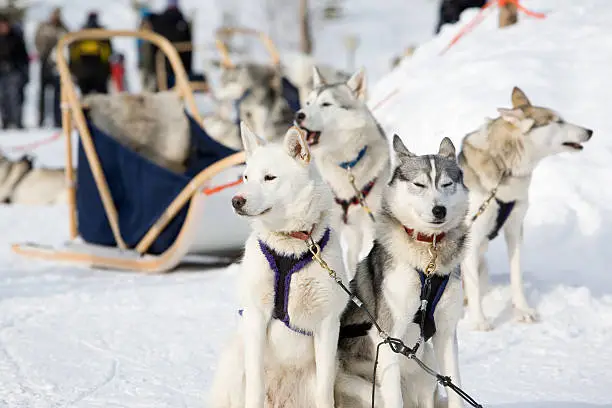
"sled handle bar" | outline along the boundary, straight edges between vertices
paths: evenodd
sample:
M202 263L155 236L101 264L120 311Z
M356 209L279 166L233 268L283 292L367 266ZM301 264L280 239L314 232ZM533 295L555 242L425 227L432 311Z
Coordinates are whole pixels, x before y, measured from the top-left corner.
M224 37L229 37L238 34L258 37L259 41L263 43L271 59L273 65L277 66L280 65L280 58L278 49L270 37L264 33L251 28L243 27L221 27L216 31L215 40L216 46L221 55L221 65L226 68L231 68L235 66L230 57L227 45L223 38Z

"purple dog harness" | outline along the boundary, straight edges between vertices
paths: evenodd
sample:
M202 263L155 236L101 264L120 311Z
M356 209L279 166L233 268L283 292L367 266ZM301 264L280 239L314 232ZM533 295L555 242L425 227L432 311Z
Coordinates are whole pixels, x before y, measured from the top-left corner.
M260 251L261 250L274 274L274 305L272 318L282 321L287 327L293 331L303 335L312 336L311 332L293 326L290 321L290 317L288 311L288 307L291 279L294 273L298 272L308 265L313 259L311 251L305 251L300 257L281 255L277 253L263 242L259 240ZM330 239L330 229L327 228L318 244L322 251Z

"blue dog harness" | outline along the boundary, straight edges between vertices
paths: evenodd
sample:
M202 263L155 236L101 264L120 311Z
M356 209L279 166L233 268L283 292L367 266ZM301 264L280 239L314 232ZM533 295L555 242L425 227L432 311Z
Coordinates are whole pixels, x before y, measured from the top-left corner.
M511 214L516 203L516 201L504 202L496 198L495 199L499 207L494 228L487 236L490 241L496 238L500 231Z
M420 301L421 305L426 305L425 310L421 306L414 315L413 322L419 325L421 329L421 336L426 343L435 333L436 329L434 315L437 306L445 290L450 278L450 274L443 276L435 274L426 277L422 270L418 269L417 270L421 283ZM366 336L373 325L370 321L342 326L340 330L340 339L356 338Z
M234 122L237 126L239 126L241 121L240 116L240 106L243 101L250 95L251 91L250 89L246 89L244 93L237 99L233 102L234 112L235 117Z
M421 327L421 336L426 342L435 334L436 330L434 315L436 307L442 296L450 278L450 274L443 276L433 274L427 277L422 270L417 269L421 283L421 291L420 298L422 306L417 311L412 321Z
M355 159L354 159L350 161L342 162L338 164L339 166L340 167L346 170L349 170L356 166L363 158L364 157L368 147L366 144L358 153L358 154Z
M303 335L312 336L312 332L295 327L291 324L288 309L288 305L291 281L292 276L307 266L312 261L313 257L311 252L307 251L299 257L290 256L279 254L259 239L259 246L268 263L274 274L274 304L272 318L282 321L286 327L295 332ZM318 244L322 251L327 244L330 237L330 229L327 228Z

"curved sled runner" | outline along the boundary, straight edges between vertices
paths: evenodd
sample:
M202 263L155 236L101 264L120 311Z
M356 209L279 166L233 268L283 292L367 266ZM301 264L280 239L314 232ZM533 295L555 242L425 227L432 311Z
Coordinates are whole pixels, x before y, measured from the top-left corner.
M69 187L69 229L71 241L59 249L33 244L13 244L14 252L29 257L74 263L93 267L136 271L153 273L171 271L189 255L223 256L240 252L250 231L245 222L233 214L229 201L241 179L244 152L236 152L211 139L201 126L202 120L198 112L188 78L175 48L164 38L150 32L114 31L95 29L66 34L58 45L58 68L61 76L63 116L63 128L66 144L66 176ZM138 37L153 43L165 53L172 66L176 80L176 90L190 112L188 116L191 141L191 151L184 173L176 173L156 164L124 146L89 122L79 100L65 59L61 51L72 42L84 39L105 39L117 36ZM71 135L73 120L79 135L78 158L79 165L76 174L72 166L72 146Z

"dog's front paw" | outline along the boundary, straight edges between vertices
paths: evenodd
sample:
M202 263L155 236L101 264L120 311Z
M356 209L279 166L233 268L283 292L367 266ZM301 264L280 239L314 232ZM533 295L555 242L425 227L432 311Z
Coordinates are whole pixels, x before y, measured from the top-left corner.
M483 319L479 319L472 322L472 329L478 331L489 331L493 330L493 326L491 322L487 319L485 318L481 318Z
M536 310L528 307L522 308L515 307L514 311L515 319L516 321L526 323L532 323L536 322L540 319Z

